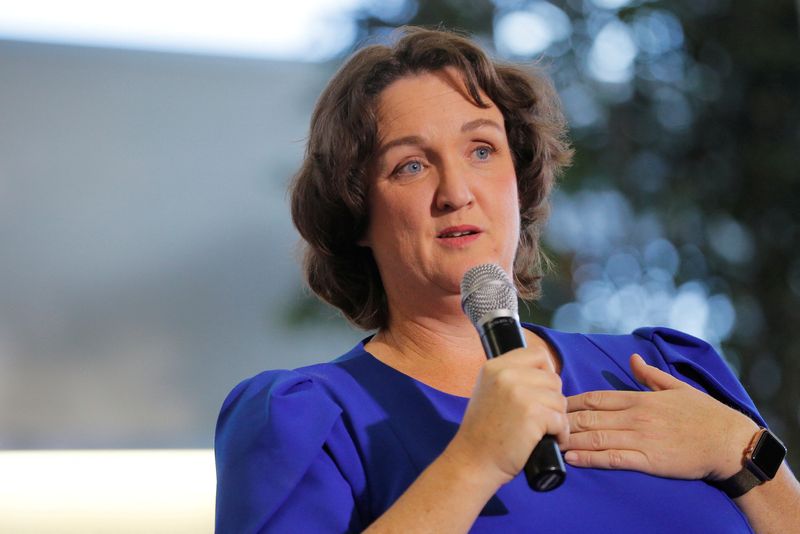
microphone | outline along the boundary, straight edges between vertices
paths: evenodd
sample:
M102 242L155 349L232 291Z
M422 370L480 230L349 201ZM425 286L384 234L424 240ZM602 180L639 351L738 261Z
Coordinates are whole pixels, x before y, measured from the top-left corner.
M493 264L482 264L472 268L465 273L461 283L461 300L462 308L478 331L485 352L488 358L495 358L509 351L526 346L518 316L518 305L516 288L507 274L500 266ZM555 489L562 484L566 476L566 470L555 437L548 434L543 437L533 450L524 467L524 471L529 487L536 491L543 492Z

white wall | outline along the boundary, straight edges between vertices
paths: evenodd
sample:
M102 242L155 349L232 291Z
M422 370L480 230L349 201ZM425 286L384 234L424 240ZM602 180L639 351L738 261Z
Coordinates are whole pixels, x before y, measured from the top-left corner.
M299 160L313 102L334 66L214 58L0 41L0 442L0 449L69 448L210 447L218 407L235 382L264 368L296 366L337 356L361 336L334 319L318 330L290 330L284 311L301 289L294 255L295 233L289 220L284 186Z

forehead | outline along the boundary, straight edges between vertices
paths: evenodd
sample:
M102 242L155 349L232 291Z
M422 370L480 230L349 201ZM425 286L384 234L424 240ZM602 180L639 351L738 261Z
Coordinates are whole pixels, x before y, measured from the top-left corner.
M393 134L410 133L418 133L410 130L419 130L449 122L461 123L478 118L488 118L503 126L503 115L483 91L480 91L481 99L490 107L484 108L477 105L470 96L460 74L456 69L448 67L442 70L409 75L395 81L384 89L379 96L376 109L377 113L379 137L384 140Z

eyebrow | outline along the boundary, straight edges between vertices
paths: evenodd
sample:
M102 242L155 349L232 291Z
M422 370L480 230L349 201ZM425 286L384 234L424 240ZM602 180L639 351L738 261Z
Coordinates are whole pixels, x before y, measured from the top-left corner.
M381 146L378 151L378 155L381 156L391 149L397 146L409 145L418 146L423 145L424 141L422 137L413 135L395 139Z
M384 145L380 147L378 152L381 156L393 147L406 145L419 146L424 144L424 140L421 136L412 135L399 138L388 142ZM464 123L461 127L460 132L468 132L486 126L496 129L501 132L504 132L503 127L491 119L480 118Z
M489 126L503 132L503 128L496 122L490 119L480 118L481 119L476 119L463 124L461 128L461 132L466 132L477 129L484 126Z

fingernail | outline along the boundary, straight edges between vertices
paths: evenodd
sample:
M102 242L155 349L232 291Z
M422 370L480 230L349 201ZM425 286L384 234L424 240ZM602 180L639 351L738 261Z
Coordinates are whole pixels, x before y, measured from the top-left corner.
M568 451L567 453L566 451L564 458L568 463L572 463L576 462L578 458L578 454L576 452L572 451Z

